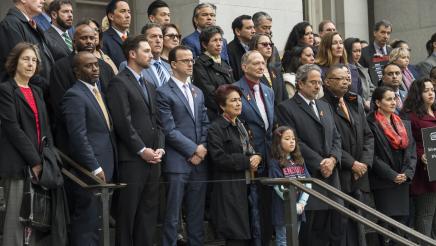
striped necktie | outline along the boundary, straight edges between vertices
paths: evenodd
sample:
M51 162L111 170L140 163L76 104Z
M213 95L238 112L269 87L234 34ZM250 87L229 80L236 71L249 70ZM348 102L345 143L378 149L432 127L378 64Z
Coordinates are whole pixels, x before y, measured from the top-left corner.
M72 41L70 37L67 32L64 32L62 35L63 38L67 46L70 51L73 51Z
M161 62L157 61L154 64L154 65L156 69L159 81L159 86L163 85L167 80L165 72L163 70Z

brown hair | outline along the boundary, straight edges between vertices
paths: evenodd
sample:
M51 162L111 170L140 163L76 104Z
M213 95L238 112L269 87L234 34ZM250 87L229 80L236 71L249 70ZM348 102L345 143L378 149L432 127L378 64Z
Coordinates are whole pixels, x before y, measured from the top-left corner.
M338 34L341 38L343 40L341 35L337 32L329 32L323 36L320 44L315 63L321 66L331 66L333 62L332 45L333 37ZM341 60L339 62L341 63L348 64L347 55L346 51L344 46Z
M300 150L299 143L299 141L296 134L296 131L290 127L286 126L279 126L273 133L272 148L271 146L272 157L277 160L278 160L281 166L286 166L287 162L287 153L284 152L281 146L281 140L284 132L290 130L294 133L295 139L295 147L294 151L290 153L290 155L294 163L298 165L304 165L304 160Z
M36 45L26 42L20 42L12 49L7 58L5 64L5 69L8 74L12 77L14 77L17 69L18 61L23 52L29 49L33 50L35 52L37 59L37 63L35 73L36 74L39 72L41 60L38 47Z

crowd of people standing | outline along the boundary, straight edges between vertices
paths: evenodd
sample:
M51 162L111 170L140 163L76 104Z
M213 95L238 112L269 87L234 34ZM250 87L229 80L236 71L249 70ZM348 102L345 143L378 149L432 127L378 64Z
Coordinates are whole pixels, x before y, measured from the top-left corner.
M282 53L273 43L272 18L267 12L240 15L232 21L233 40L228 43L221 27L216 25L216 6L210 3L201 3L194 7L192 19L194 31L183 39L178 25L171 23L171 8L162 0L153 1L147 8L148 21L136 37L129 32L132 17L128 1L112 0L106 6L106 23L89 18L74 23L73 3L69 0L14 0L14 5L0 23L0 144L0 183L5 192L6 212L3 217L2 244L7 246L36 245L100 245L101 212L99 198L66 177L62 185L42 188L49 190L53 201L51 229L43 231L21 221L29 174L34 185L44 186L41 180L47 164L42 149L60 150L103 182L127 183L127 187L115 192L112 201L116 246L152 245L157 241L166 246L183 245L205 245L204 219L209 220L215 236L229 245L286 245L286 229L284 220L283 187L258 185L251 179L267 177L317 178L363 202L373 201L375 209L430 237L436 236L436 183L429 181L421 129L436 126L435 86L436 82L436 32L425 45L429 55L415 66L410 63L411 50L405 40L389 41L394 25L385 19L374 24L372 43L354 37L343 37L336 29L334 21L326 20L318 25L318 34L309 22L303 21L294 25ZM300 245L366 245L364 228L306 193L298 192L297 208ZM380 237L380 245L395 245L388 238ZM160 240L155 236L158 220L162 225ZM308 183L307 187L325 193ZM185 221L186 233L180 231Z

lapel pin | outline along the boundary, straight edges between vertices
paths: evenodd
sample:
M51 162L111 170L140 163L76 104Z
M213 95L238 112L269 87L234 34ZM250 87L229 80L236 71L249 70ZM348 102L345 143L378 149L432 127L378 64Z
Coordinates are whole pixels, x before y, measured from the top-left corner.
M323 117L324 115L323 111L320 111L319 115L321 116L319 117Z
M251 99L250 95L248 93L247 95L247 100L250 101Z

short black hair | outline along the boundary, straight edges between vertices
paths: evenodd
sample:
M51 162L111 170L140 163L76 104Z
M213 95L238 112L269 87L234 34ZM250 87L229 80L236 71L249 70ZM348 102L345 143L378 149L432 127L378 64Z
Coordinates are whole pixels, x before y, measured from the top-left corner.
M165 2L161 0L154 0L148 7L147 12L148 16L153 15L155 15L158 8L166 7L169 8L169 5Z
M349 37L351 38L347 38L344 42L344 46L346 51L348 55L348 61L349 63L353 63L353 58L352 54L353 44L356 43L361 43L361 40L359 38Z
M144 34L144 36L149 29L157 27L158 28L162 29L162 26L160 24L156 23L151 23L151 22L146 24L142 27L141 32L141 34Z
M222 35L223 35L223 30L218 26L209 26L202 30L199 37L200 41L201 50L202 52L206 50L205 49L202 44L204 44L202 43L208 44L210 40L214 35L218 33Z
M61 8L61 6L67 4L72 6L73 5L71 1L69 0L54 0L54 1L50 3L48 9L48 13L50 16L51 18L51 13L54 12L58 12Z
M235 36L236 36L235 28L236 29L241 30L243 26L243 20L251 20L252 17L248 15L241 15L237 17L233 20L232 25L232 29Z
M106 15L109 23L111 26L111 22L108 16L109 14L113 14L116 8L118 2L122 2L121 1L125 2L128 0L111 0L106 6Z
M393 66L398 66L396 67L400 68L399 65L396 64L392 62L390 62L384 66L382 71L382 75L385 75L385 70L388 68L386 67Z
M129 60L129 52L133 50L137 50L139 48L139 44L142 42L147 42L146 36L142 34L132 37L129 37L123 42L122 47L123 53L127 61Z
M381 20L375 23L374 30L375 32L379 31L380 27L382 26L386 27L390 27L392 32L392 25L390 21L384 19L382 20Z
M172 61L176 61L177 56L176 58L177 52L179 50L190 50L190 48L184 45L181 45L177 46L170 50L169 54L168 55L168 62L171 64Z

